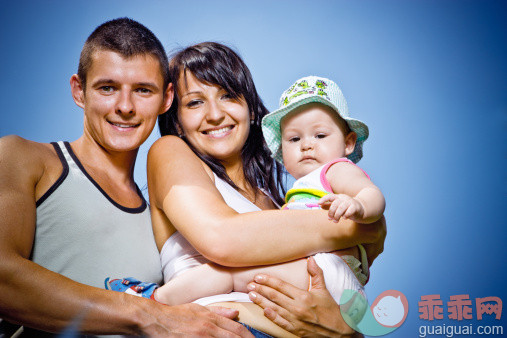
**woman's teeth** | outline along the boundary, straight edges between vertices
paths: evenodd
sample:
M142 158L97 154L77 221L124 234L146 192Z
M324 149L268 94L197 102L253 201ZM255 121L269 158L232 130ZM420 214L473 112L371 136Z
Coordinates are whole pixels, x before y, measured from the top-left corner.
M207 131L204 133L206 134L214 136L224 133L233 128L230 126L219 129Z

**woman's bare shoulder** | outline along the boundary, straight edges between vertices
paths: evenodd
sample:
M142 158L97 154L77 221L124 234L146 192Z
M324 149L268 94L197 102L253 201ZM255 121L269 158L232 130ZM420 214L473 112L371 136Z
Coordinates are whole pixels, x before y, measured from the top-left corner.
M176 136L172 135L163 136L156 140L150 148L149 153L153 155L162 152L169 152L178 151L189 150L191 151L189 147L183 140Z
M148 167L155 165L159 167L169 162L177 166L184 165L188 170L194 165L203 168L211 179L214 181L213 171L204 163L181 138L172 135L168 135L160 138L154 142L149 151L148 158Z

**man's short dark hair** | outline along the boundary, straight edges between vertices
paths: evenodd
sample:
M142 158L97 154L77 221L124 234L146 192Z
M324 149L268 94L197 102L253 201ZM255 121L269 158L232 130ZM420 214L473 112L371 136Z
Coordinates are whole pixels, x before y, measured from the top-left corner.
M159 61L161 73L164 80L164 90L170 81L167 55L161 43L158 39L148 28L136 21L129 18L119 18L104 23L97 27L86 40L81 53L78 69L78 75L84 89L86 86L86 77L92 63L92 56L95 51L103 50L116 52L126 58L145 54L149 54L153 56Z

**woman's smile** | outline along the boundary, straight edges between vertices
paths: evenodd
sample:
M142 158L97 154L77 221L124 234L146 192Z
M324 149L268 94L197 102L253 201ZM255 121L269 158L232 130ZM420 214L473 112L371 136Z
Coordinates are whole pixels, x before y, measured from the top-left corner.
M227 125L229 126L220 127L206 130L202 132L204 134L212 138L222 138L227 136L231 134L232 130L234 127L234 125Z
M178 87L179 108L178 113L181 130L187 141L195 147L199 152L223 161L240 160L241 152L250 132L250 114L248 106L243 96L235 98L219 86L201 82L191 73L186 73L185 80L181 74Z

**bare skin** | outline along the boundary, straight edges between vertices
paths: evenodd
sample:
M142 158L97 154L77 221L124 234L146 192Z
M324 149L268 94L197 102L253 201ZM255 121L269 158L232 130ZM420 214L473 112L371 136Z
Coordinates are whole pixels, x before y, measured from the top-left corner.
M264 315L278 325L288 331L300 336L349 337L363 337L358 333L353 331L343 320L340 314L339 306L333 301L326 288L322 271L317 265L313 259L308 259L308 271L312 278L312 285L310 291L299 289L290 284L272 276L264 275L256 276L254 282L249 284L250 298L253 302L264 309ZM374 243L364 245L367 253L370 267L373 262L383 251L385 238L387 233L385 219L381 218L379 222L380 227L379 240Z
M216 188L212 172L181 139L173 136L165 136L155 142L148 156L148 179L153 227L159 250L168 238L177 230L205 257L221 265L237 267L263 265L289 261L321 252L351 247L361 243L372 243L379 240L379 224L362 225L343 219L337 226L328 220L326 211L293 210L289 211L269 210L276 208L268 198L255 188L248 185L244 177L239 152L242 147L238 140L245 140L249 122L248 110L244 110L241 98L231 102L220 87L197 82L190 74L187 78L188 87L177 95L181 98L179 115L181 131L194 146L205 153L220 159L228 175L239 188L241 193L264 211L239 214L228 206ZM331 328L338 324L338 331L345 325L343 321L333 319L329 324ZM337 307L328 292L328 298L321 297L319 306L331 302ZM316 331L308 325L305 329L309 334ZM287 330L293 332L291 326L281 326ZM255 327L257 323L247 322ZM291 304L287 310L291 312Z
M0 248L0 291L3 295L0 299L0 317L30 327L51 332L61 331L78 315L85 314L81 329L86 334L118 334L158 336L187 335L224 337L251 336L244 327L228 318L234 318L238 312L222 309L210 310L194 304L169 307L144 299L120 293L107 291L78 283L36 264L29 260L34 240L36 213L36 201L55 183L62 171L62 166L52 145L32 142L12 135L0 139ZM168 108L172 99L172 87L164 88L158 65L152 56L143 55L125 59L114 52L103 51L94 53L93 63L88 75L86 91L76 74L71 79L72 93L76 104L85 110L85 127L83 135L71 144L76 154L95 181L119 204L129 207L136 207L142 204L133 180L133 169L138 149L148 136L153 128L157 116ZM122 123L127 131L119 129L110 123ZM108 81L106 87L101 82L105 77Z

